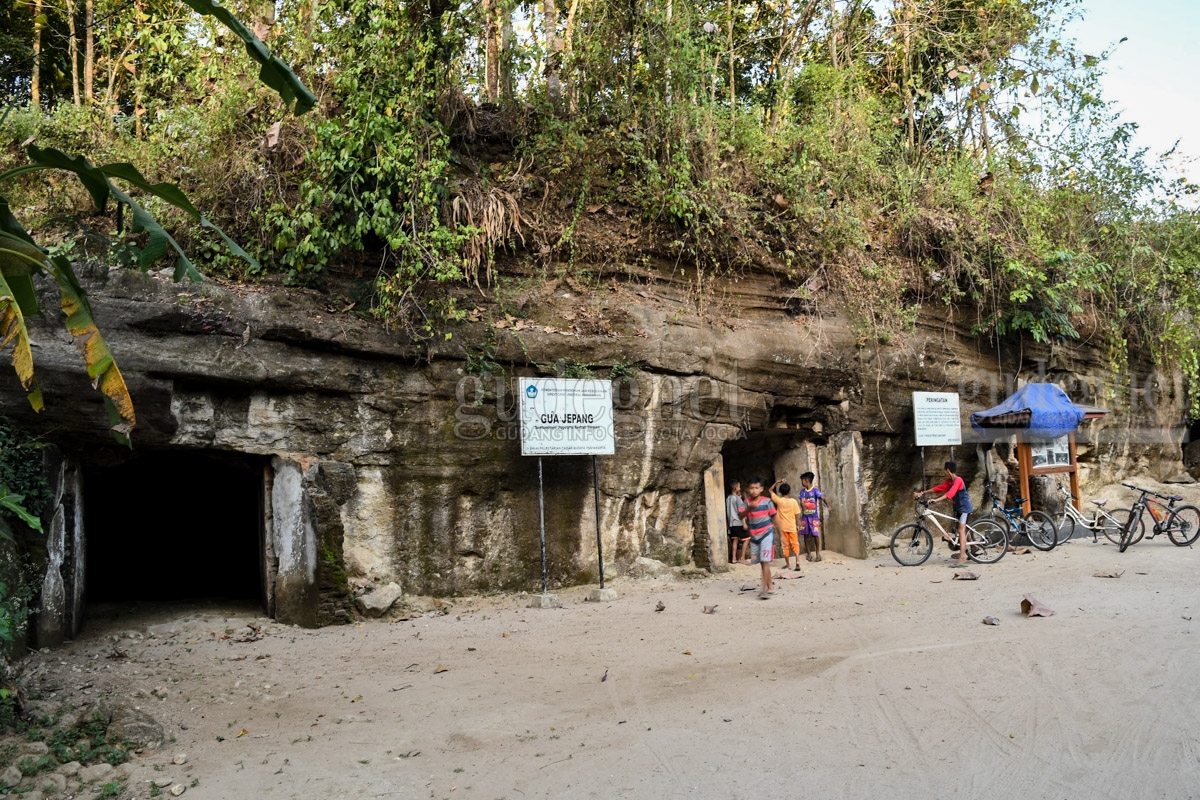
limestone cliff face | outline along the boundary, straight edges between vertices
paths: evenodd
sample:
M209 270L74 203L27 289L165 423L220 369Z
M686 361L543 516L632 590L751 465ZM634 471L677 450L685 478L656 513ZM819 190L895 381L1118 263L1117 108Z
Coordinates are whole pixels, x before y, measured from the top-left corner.
M730 477L792 478L811 467L835 506L826 523L831 548L864 556L871 534L890 529L912 509L906 492L921 482L919 452L913 445L911 391L960 391L964 415L1003 400L1015 380L1055 380L1078 401L1111 408L1117 413L1083 437L1084 487L1137 467L1163 477L1181 471L1182 386L1135 356L1128 376L1109 375L1102 354L1087 347L1003 347L969 336L969 323L941 307L886 344L868 338L828 304L798 311L782 302L771 278L759 276L709 290L725 304L702 319L677 286L627 283L583 286L570 279L530 280L516 298L475 297L477 319L454 326L452 338L418 343L351 315L330 312L316 293L204 285L179 285L137 272L114 272L92 280L95 312L133 393L138 415L132 455L110 446L104 413L65 334L52 322L34 322L35 356L48 405L44 415L31 414L11 373L0 379L5 414L40 431L78 463L110 464L164 448L253 454L268 464L266 556L284 587L293 573L317 588L277 599L309 610L286 612L307 622L328 621L355 580L397 581L406 592L438 595L540 586L536 459L520 456L514 376L589 373L615 379L617 453L600 459L600 529L610 575L639 556L716 568L726 563L719 515L706 514L705 475L709 479L708 503ZM552 585L594 580L597 566L590 457L545 459L549 576ZM975 446L967 442L955 452L979 497L980 470ZM926 472L932 476L949 451L930 450ZM270 496L296 496L295 507L270 509Z

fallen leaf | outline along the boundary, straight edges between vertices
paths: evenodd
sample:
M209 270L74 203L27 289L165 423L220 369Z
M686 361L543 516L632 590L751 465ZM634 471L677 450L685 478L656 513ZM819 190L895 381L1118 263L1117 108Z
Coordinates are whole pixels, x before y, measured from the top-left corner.
M608 674L608 670L606 667L605 671L600 680L600 682L604 682L607 680Z
M998 626L1000 623L999 619L993 616L986 616L982 621L984 625Z
M699 599L700 594L696 593L692 593L691 595L691 599Z
M1119 578L1123 575L1124 571L1114 571L1098 571L1093 573L1093 577L1106 578Z
M962 580L966 581L971 580L978 580L980 576L978 573L967 571L954 573L952 580Z
M447 667L440 665L435 669L434 674L439 674L444 672L449 671Z
M362 698L362 696L360 695L354 698L349 702L354 703L355 703L359 702Z
M688 651L683 651L682 654L687 655L692 655L692 653L689 649Z
M715 604L710 606L704 606L702 610L706 614L712 614L716 613L718 606L719 605Z
M236 736L235 738L239 738L241 737L249 734L248 730L243 728Z

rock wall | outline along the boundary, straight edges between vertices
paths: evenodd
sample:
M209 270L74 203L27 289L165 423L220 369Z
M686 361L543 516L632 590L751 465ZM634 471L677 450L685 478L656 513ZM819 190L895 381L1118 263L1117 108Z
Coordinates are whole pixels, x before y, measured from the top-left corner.
M725 480L755 472L797 479L802 467L814 470L835 508L826 520L827 543L851 555L863 556L872 534L890 529L912 511L908 491L922 483L919 454L912 441L911 391L960 391L964 413L994 405L1020 380L1055 380L1080 401L1115 408L1114 416L1081 435L1085 487L1137 469L1162 477L1181 471L1184 386L1134 355L1128 376L1110 375L1103 355L1084 346L1001 348L968 336L968 320L923 318L888 344L870 340L834 310L798 316L782 307L778 286L767 276L731 285L741 316L701 319L668 292L632 291L624 284L561 292L562 280L534 281L516 316L493 299L476 297L476 312L446 339L414 341L355 316L330 312L317 293L171 283L157 276L122 271L92 276L93 306L135 398L138 415L134 453L118 453L107 439L105 414L57 321L32 322L38 371L48 408L42 416L29 413L13 374L0 377L4 410L85 464L159 448L237 451L271 458L265 493L273 534L263 547L266 604L285 619L314 624L342 618L354 585L397 581L407 593L442 595L540 587L536 459L520 457L514 388L516 375L592 373L615 379L617 453L600 459L600 524L608 574L644 555L671 564L724 565L708 532L703 475L723 456ZM546 524L551 585L596 579L595 519L590 458L555 458L546 460ZM954 452L977 498L982 474L973 442ZM950 453L930 449L926 471L932 477ZM580 327L581 308L612 323Z

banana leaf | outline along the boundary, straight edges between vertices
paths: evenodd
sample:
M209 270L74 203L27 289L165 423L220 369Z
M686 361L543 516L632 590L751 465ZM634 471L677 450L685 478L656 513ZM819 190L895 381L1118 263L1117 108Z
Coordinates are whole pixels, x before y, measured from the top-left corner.
M34 409L41 412L44 405L33 371L33 360L23 315L37 312L36 298L33 294L32 274L39 271L47 272L58 285L67 328L81 353L94 387L101 391L109 416L113 436L123 444L129 445L129 435L136 423L132 400L127 387L111 353L96 325L89 301L68 260L61 256L50 257L36 245L10 212L4 199L0 197L0 351L14 341L14 367ZM23 294L28 294L27 300L20 299Z
M59 287L62 307L66 315L65 324L83 358L94 387L101 392L110 418L110 427L113 434L122 444L129 444L129 435L136 423L136 417L131 396L113 356L96 325L90 303L69 262L65 257L58 256L47 259L46 269L54 278Z
M228 10L213 0L181 0L199 14L214 17L244 41L248 55L261 65L259 80L279 93L286 107L295 103L294 113L299 116L311 109L316 103L316 97L303 84L290 68L277 57L271 55L266 45Z
M17 297L17 292L10 284L22 285L26 283L32 293L32 284L28 270L31 262L35 266L43 256L36 246L4 231L0 231L0 352L13 345L12 364L31 405L35 411L43 411L44 405L41 391L35 376L33 358L28 331L25 322L23 304ZM13 273L12 281L5 279L6 273ZM36 299L34 299L34 309L36 314Z

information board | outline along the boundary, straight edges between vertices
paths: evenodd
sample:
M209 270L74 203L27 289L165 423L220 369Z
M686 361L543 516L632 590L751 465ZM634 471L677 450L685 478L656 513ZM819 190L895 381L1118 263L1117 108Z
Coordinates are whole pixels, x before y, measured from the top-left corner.
M961 423L959 401L959 395L955 393L913 392L913 406L917 446L961 445Z
M519 378L522 455L612 455L615 447L611 381L595 379Z

